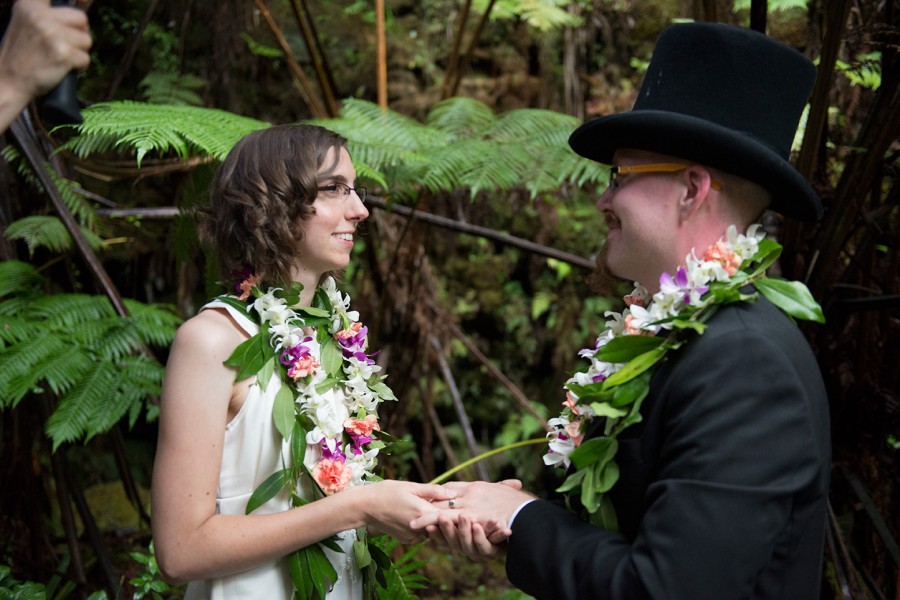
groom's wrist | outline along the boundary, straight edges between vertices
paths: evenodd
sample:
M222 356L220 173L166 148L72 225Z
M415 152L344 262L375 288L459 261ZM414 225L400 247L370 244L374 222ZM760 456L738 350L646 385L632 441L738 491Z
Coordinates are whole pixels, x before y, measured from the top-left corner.
M522 509L528 504L536 500L535 498L530 498L523 502L514 510L509 519L508 523L508 527L512 528L514 520Z

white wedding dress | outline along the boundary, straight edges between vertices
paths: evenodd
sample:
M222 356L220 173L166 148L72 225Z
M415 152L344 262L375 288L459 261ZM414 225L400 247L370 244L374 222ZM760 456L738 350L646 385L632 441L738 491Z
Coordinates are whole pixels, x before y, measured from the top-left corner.
M217 494L217 514L242 515L254 490L273 473L287 465L289 458L287 446L275 428L272 416L274 398L282 383L277 371L263 390L254 380L239 412L226 427L222 463ZM286 559L280 559L234 575L190 582L185 595L186 600L210 599L215 600L235 599L250 600L291 600L293 588ZM326 548L325 552L338 574L338 580L326 597L330 600L363 600L362 576L354 560L352 544L356 539L355 529L339 533L339 544L344 553L336 553ZM224 308L245 332L253 337L260 328L246 316L227 304L214 300L202 308ZM288 510L291 502L285 490L256 510L253 514L268 514ZM300 492L304 498L310 497L310 491L305 485Z

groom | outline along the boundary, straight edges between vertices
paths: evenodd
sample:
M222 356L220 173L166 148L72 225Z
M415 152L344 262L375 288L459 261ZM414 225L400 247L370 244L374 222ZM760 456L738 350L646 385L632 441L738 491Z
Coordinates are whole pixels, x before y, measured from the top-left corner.
M819 598L830 454L827 396L814 355L792 320L762 296L754 301L723 305L708 322L708 329L672 352L651 379L649 393L641 408L642 421L621 433L616 461L621 475L609 494L618 517L619 531L607 531L575 516L559 503L541 500L519 489L518 482L454 484L459 493L448 510L415 520L412 524L475 559L506 554L506 572L513 585L538 598L617 598L815 600ZM678 24L667 28L659 39L637 101L630 112L603 117L584 124L571 135L570 144L579 155L613 166L609 186L597 203L609 226L605 268L620 278L643 283L651 293L658 291L660 273L673 273L694 248L699 254L722 237L732 223L742 234L767 208L801 220L817 220L824 210L810 185L787 163L796 126L815 79L814 65L796 51L752 30L717 24Z

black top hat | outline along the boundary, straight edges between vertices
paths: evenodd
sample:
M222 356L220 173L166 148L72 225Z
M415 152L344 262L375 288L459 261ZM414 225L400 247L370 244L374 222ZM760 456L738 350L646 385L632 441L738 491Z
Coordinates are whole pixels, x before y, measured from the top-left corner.
M758 32L737 26L705 23L671 25L661 33L638 96L632 111L598 118L581 125L569 138L570 147L580 155L609 165L617 148L631 148L667 154L710 166L760 184L773 195L772 209L797 219L816 220L824 213L821 202L807 181L788 162L793 136L816 77L815 66L799 52Z

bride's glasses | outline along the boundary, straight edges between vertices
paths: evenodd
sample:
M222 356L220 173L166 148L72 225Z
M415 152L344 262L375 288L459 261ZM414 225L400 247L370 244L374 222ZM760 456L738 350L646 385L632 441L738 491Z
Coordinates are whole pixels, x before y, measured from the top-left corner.
M346 201L350 196L352 192L356 192L361 202L365 202L367 194L366 188L362 187L353 188L343 183L335 182L318 188L320 195L324 195L324 197L342 202Z

